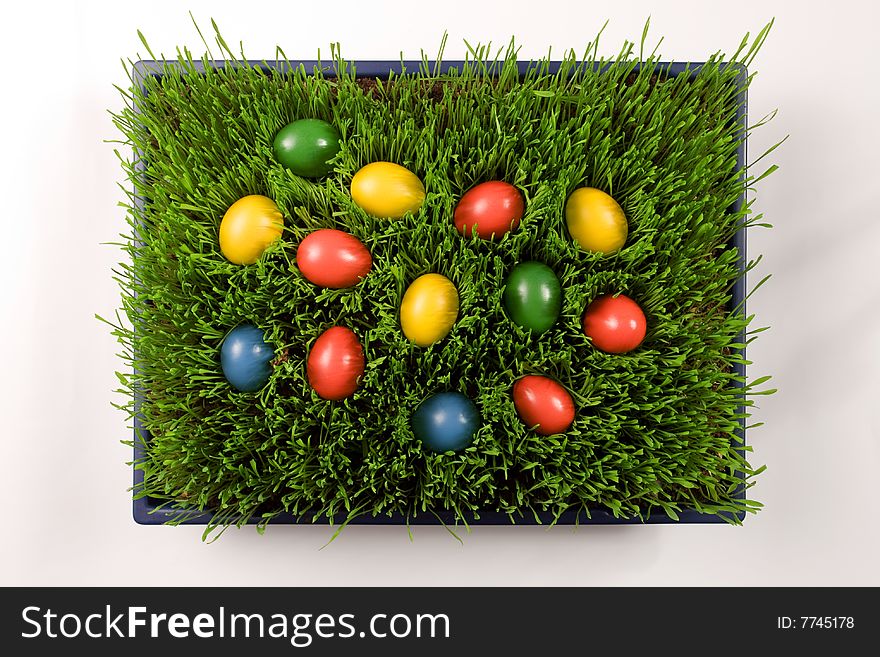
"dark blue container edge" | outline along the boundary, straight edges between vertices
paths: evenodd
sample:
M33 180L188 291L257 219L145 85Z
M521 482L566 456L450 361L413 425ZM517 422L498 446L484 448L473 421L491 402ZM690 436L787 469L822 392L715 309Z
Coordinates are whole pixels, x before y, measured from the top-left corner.
M646 518L618 518L605 509L590 509L590 517L582 510L570 511L557 515L550 512L528 513L512 522L508 514L499 512L481 512L478 519L470 512L459 518L449 511L424 512L413 518L401 514L362 516L350 520L345 524L388 525L446 525L459 527L465 525L597 525L700 524L729 524L731 517L743 522L747 512L710 514L687 508L679 512L677 521L659 509ZM213 513L168 509L145 497L133 499L133 520L141 525L161 525L169 523L204 525L210 524ZM743 190L731 209L734 214L741 211L746 199L747 126L748 74L746 65L736 63L723 63L740 69L738 79L740 90L737 98L736 121L743 129L743 137L737 149L737 166ZM735 281L731 294L731 307L746 317L747 281L747 251L746 228L740 227L729 244L738 250L737 264L741 274ZM383 78L406 71L411 73L419 71L424 63L420 60L385 61L370 60L350 63L356 65L358 77ZM132 81L142 89L147 76L160 77L166 65L179 66L176 61L139 60L133 64ZM143 441L148 440L148 433L142 424L140 412L141 398L138 394L135 399L133 462L138 463L144 458ZM654 69L674 76L687 72L693 77L704 62L657 62ZM312 524L314 515L298 517L283 513L272 518L269 524ZM327 63L314 60L289 61L293 67L303 66L307 71L319 69L332 78L332 67ZM249 60L246 65L286 71L289 62L270 60ZM736 435L741 447L739 454L745 454L745 417L739 417ZM739 350L743 362L733 364L735 373L744 380L746 373L746 349ZM743 482L733 497L743 500L747 494L745 473L737 471L736 476ZM461 60L442 62L439 72L443 74L464 64ZM135 466L133 472L134 491L143 486L143 472ZM520 74L525 74L536 62L520 61L518 65ZM215 68L243 63L217 60L210 63ZM142 175L146 170L137 151L135 169ZM143 210L143 198L135 191L135 209ZM551 61L547 73L557 73L560 61ZM738 394L743 403L738 409L741 416L745 413L745 391ZM194 61L196 71L205 72L203 61ZM737 338L738 343L745 345L746 335L744 329ZM246 524L259 524L263 519L252 516ZM433 70L436 62L428 60L427 65ZM326 524L325 519L314 524Z

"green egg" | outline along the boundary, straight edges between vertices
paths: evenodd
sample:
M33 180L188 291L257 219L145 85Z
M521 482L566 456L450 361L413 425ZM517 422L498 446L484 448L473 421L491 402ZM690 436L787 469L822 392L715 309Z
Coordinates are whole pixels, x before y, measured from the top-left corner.
M276 158L281 164L296 174L305 177L315 178L326 175L331 169L329 162L340 151L340 137L338 131L330 124L320 119L301 119L288 124L277 133L273 145Z
M509 318L518 325L535 333L543 333L555 324L561 309L561 286L555 273L545 264L535 261L528 261L516 265L507 279L503 293L503 300Z

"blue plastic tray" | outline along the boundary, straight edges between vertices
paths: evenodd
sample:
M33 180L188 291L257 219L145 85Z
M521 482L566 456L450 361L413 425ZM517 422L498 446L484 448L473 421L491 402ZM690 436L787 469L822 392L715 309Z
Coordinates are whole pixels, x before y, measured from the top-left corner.
M536 518L530 513L516 518L516 524L529 525L557 523L564 525L587 524L644 524L639 518L626 519L616 518L607 510L595 508L588 517L583 510L566 512L557 518L550 512L538 513ZM212 514L193 511L181 522L181 511L161 508L159 502L150 498L133 499L133 517L138 524L161 525L176 517L181 524L209 524ZM374 517L362 516L352 520L350 524L393 525L413 525L460 524L453 512L437 510L436 514L422 513L412 519L400 514L385 515ZM742 273L733 286L729 307L738 309L744 317L746 312L746 231L742 227L734 236L729 245L738 248L738 268ZM387 79L390 73L399 74L404 69L409 72L418 71L424 64L421 60L355 62L358 77ZM643 522L648 524L709 523L726 523L725 514L709 514L683 508L677 520L673 520L660 510L655 511ZM175 61L140 60L133 66L133 80L142 87L146 77L162 77L165 64L180 65ZM747 68L739 64L727 64L739 68L740 93L737 99L736 123L746 132L747 126ZM669 75L696 75L703 62L682 63L658 62L654 65L657 71ZM141 440L149 441L149 433L143 425L139 411L140 399L135 399L134 462L140 461L144 456ZM469 514L465 515L466 523L476 525L510 525L511 521L506 513L487 511L480 513L479 519ZM747 145L744 137L737 151L737 164L743 183L742 193L730 211L739 212L745 202L746 187L745 176ZM282 514L272 520L271 524L327 523L327 519L309 514L300 517ZM302 64L308 72L322 67L325 75L332 78L332 66L313 60L289 61L294 68ZM248 61L249 65L266 69L287 70L288 61ZM444 73L462 66L464 61L443 61L439 70ZM740 418L736 434L745 446L745 418ZM137 490L143 483L143 471L134 468L134 485ZM745 377L745 364L735 364L734 371L741 377ZM522 61L517 63L522 75L533 63ZM228 62L219 59L209 64L215 68L223 67ZM550 62L549 73L556 73L561 62ZM135 207L143 210L145 200L136 196ZM745 497L744 484L734 497L741 499ZM204 71L203 62L195 62L197 70ZM144 166L138 157L139 172L144 174ZM736 341L745 345L744 332ZM744 519L745 511L735 515L740 521ZM257 524L261 519L252 517L249 524ZM429 60L428 65L433 69L435 62ZM745 360L745 347L740 352ZM744 413L744 407L740 407L740 414ZM743 472L739 476L745 482Z

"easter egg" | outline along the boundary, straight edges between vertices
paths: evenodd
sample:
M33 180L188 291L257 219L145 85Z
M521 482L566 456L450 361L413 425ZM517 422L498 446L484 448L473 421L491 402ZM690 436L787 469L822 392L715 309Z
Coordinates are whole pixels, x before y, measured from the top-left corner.
M293 121L282 128L275 137L273 147L277 161L299 176L315 178L327 174L331 169L329 162L340 151L340 136L334 126L322 120L310 118Z
M436 273L430 273L419 277L407 289L401 302L400 313L401 328L408 339L422 347L428 346L442 339L448 334L457 318L459 306L458 293L454 285L448 278Z
M473 402L459 392L441 392L429 397L418 406L411 419L415 436L427 447L436 452L460 451L471 444L479 423L479 415Z
M297 265L307 280L318 286L328 288L344 288L353 286L369 273L372 263L371 254L365 245L355 236L336 229L320 229L305 237L297 248L296 257Z
M259 195L248 195L238 200L228 208L221 221L219 232L219 243L222 254L231 262L238 264L251 264L257 261L267 247L281 236L283 224L283 217L279 209L272 199Z
M457 204L454 213L454 222L457 230L466 236L476 233L481 239L499 239L507 232L517 228L524 212L523 197L517 188L503 181L490 181L475 186L465 193Z
M599 297L589 304L583 316L583 330L597 348L608 353L620 354L632 351L640 345L646 334L646 318L638 304L630 298L622 294L617 296L607 295Z
M556 321L561 309L561 286L554 272L545 264L535 261L528 261L516 265L507 279L503 293L503 301L509 317L516 324L535 333L541 333L549 329Z
M570 427L575 417L574 405L571 397L562 385L547 377L536 375L527 375L516 381L513 387L514 405L524 424L542 435L550 435L564 432Z
M425 198L425 187L416 175L404 167L390 162L375 162L362 167L353 177L351 183L351 195L355 203L371 215L380 218L398 219L408 213L417 212Z
M224 340L221 347L221 366L224 376L233 387L242 392L252 392L260 389L268 382L271 372L271 361L274 357L274 350L265 340L264 332L251 324L242 324L231 330Z
M365 361L363 349L355 333L346 327L334 326L323 332L315 342L307 358L307 376L309 384L319 396L327 400L341 400L353 394L357 388L365 369Z
M624 247L628 234L628 225L626 217L620 205L607 193L591 187L584 187L576 190L569 196L564 209L569 232L582 249L605 254L613 253Z

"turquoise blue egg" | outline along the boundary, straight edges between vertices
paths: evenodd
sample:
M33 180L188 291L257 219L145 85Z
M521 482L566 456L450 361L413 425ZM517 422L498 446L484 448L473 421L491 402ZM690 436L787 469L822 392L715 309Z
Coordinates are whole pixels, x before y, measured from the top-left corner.
M436 452L460 451L471 444L479 425L479 415L474 403L460 392L442 392L434 395L422 402L413 414L411 420L415 436L427 447Z
M261 389L268 382L271 372L271 362L274 357L274 350L265 340L264 332L251 324L241 324L229 332L221 347L221 366L225 377L232 386L242 392L253 392Z

